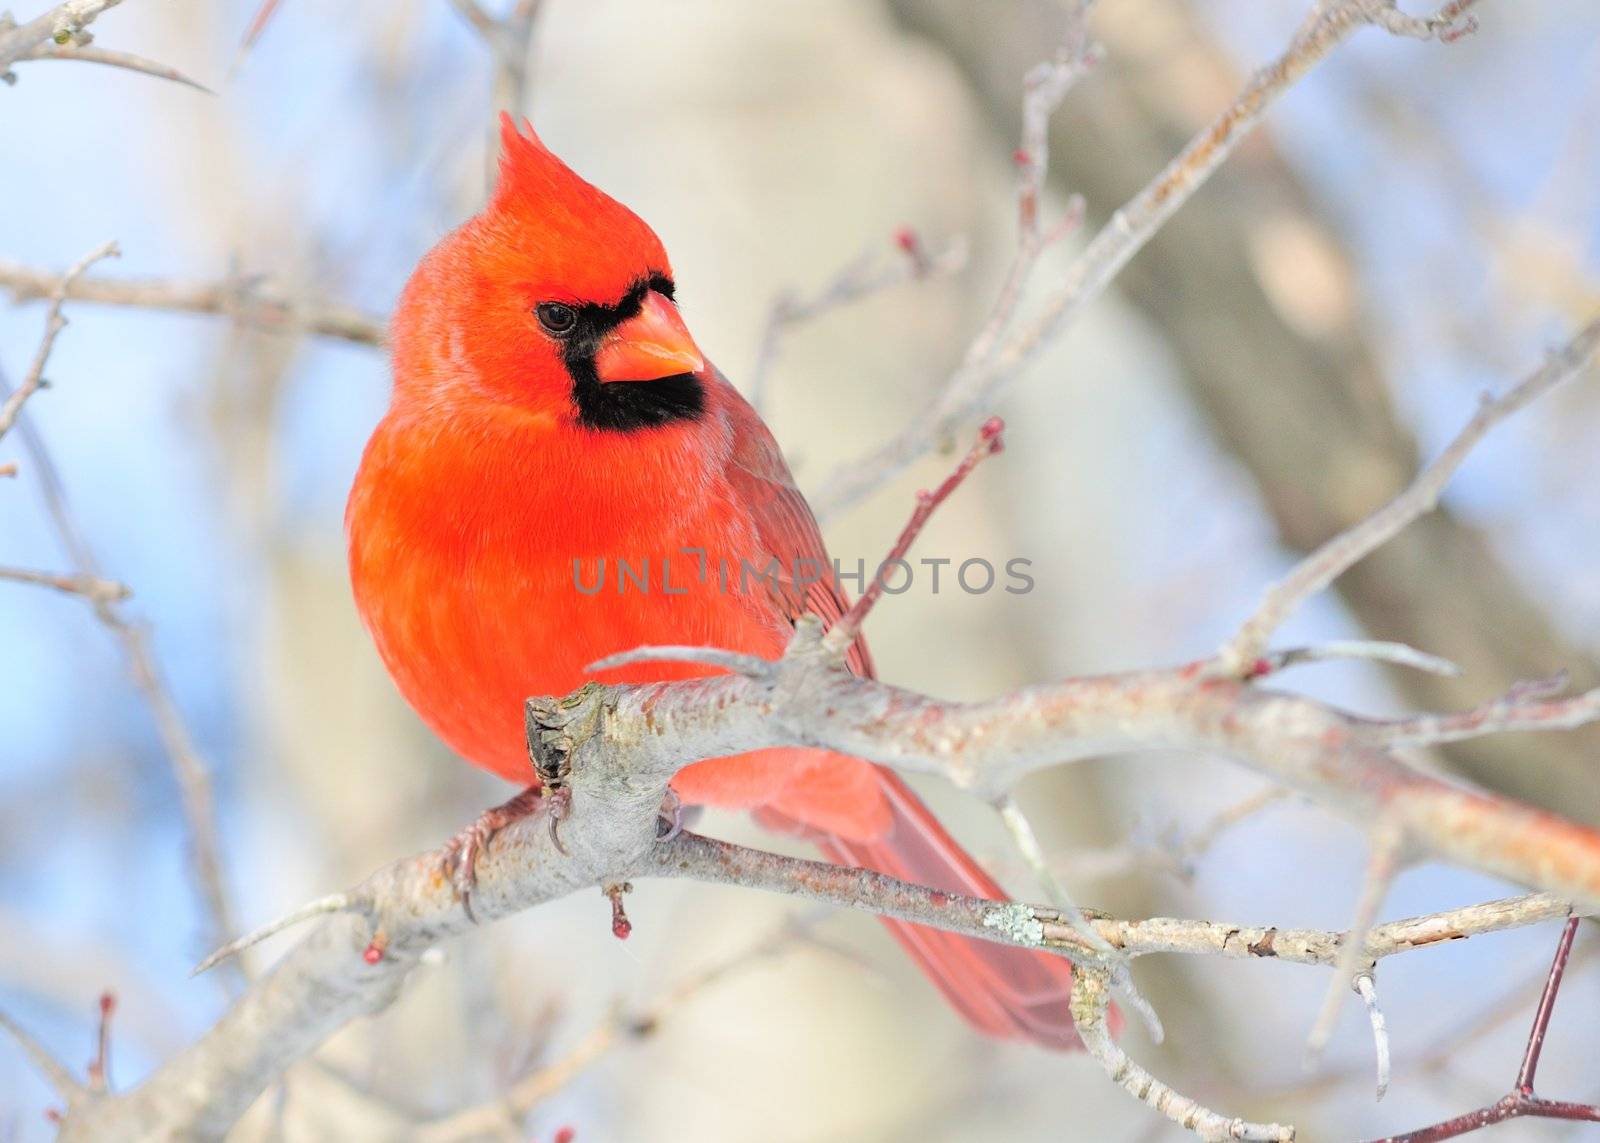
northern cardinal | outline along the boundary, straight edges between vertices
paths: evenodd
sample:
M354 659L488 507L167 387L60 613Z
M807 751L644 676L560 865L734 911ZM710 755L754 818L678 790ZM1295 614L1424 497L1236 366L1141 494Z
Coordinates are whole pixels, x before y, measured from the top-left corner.
M423 258L404 291L392 323L392 404L366 447L347 507L350 571L358 610L398 688L424 721L468 761L524 786L537 782L524 745L523 701L528 695L566 693L592 678L585 665L644 644L694 644L777 657L803 612L834 622L847 606L831 575L801 587L795 578L737 575L741 567L828 559L818 528L771 434L754 410L702 356L678 311L671 266L659 238L634 213L578 177L536 138L503 115L499 183L484 211L445 237ZM690 764L671 783L683 803L754 811L764 823L806 832L827 857L946 891L1003 900L1003 892L893 773L858 759L816 750L773 749ZM889 928L956 1009L981 1031L1062 1048L1079 1046L1069 1012L1070 967L1064 960L889 920ZM709 673L705 665L648 663L593 675L602 682L656 681ZM655 569L648 584L620 583L620 559L636 571L647 558ZM848 663L861 676L874 671L865 645L857 639ZM615 578L593 587L605 559Z

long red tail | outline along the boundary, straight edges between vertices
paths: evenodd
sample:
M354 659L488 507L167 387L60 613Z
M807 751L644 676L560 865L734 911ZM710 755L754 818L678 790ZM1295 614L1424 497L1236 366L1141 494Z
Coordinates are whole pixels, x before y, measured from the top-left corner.
M1071 966L1065 959L937 930L886 917L883 922L949 1002L979 1031L992 1036L1026 1039L1055 1050L1081 1049L1070 1013ZM931 888L989 899L1006 899L1007 895L956 842L904 782L891 771L879 768L879 778L892 811L893 825L886 837L870 843L851 842L826 834L808 833L829 860L839 864L858 866Z

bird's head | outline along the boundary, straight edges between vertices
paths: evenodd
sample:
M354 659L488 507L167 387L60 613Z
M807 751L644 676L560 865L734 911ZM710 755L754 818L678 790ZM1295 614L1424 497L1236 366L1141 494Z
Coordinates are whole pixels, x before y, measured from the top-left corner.
M698 417L703 407L703 359L677 310L670 265L658 237L635 213L580 178L540 142L526 122L522 131L503 113L499 181L484 211L441 241L418 266L396 310L393 340L397 396L431 404L442 398L480 399L599 431L631 431Z

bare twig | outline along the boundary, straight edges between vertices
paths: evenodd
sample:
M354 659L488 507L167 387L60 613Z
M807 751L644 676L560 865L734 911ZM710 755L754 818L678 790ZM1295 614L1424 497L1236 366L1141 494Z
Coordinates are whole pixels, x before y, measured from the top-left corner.
M1551 693L1564 688L1566 677L1564 672L1547 680L1533 680L1519 683L1501 697L1472 710L1450 714L1430 714L1390 720L1372 720L1367 723L1367 733L1387 746L1434 745L1510 731L1552 730L1568 729L1594 722L1600 715L1600 688L1563 699L1550 698Z
M1331 1037L1339 1007L1346 993L1354 987L1356 978L1366 957L1367 938L1385 898L1400 869L1406 842L1404 831L1397 821L1380 818L1371 829L1369 839L1371 853L1356 911L1323 1003L1307 1041L1307 1061L1317 1061Z
M1436 505L1440 495L1453 474L1484 436L1500 422L1580 371L1600 345L1600 320L1597 316L1540 367L1500 397L1485 397L1477 412L1439 457L1419 474L1410 486L1377 512L1313 552L1286 577L1268 591L1256 610L1219 652L1220 666L1231 674L1248 675L1262 655L1273 632L1306 600L1327 587L1334 579Z
M791 921L780 926L766 938L744 950L687 976L643 1009L631 1010L619 1006L559 1059L519 1079L493 1101L433 1119L419 1126L411 1136L411 1143L462 1143L480 1138L500 1124L520 1121L527 1113L559 1092L580 1074L624 1042L652 1035L660 1024L692 1000L739 973L792 947L807 926L803 922Z
M1004 423L999 417L991 417L981 428L976 442L950 475L933 492L919 491L915 510L869 584L852 606L828 631L823 644L834 653L842 655L854 641L863 623L884 592L890 567L901 562L935 511L967 478L980 463L1003 449Z
M1271 652L1261 657L1255 665L1255 675L1259 677L1299 665L1317 662L1356 659L1393 664L1440 676L1459 677L1463 672L1459 665L1442 658L1396 642L1366 640L1346 640Z
M132 594L124 584L85 574L63 575L29 569L0 566L0 580L46 587L64 593L82 596L92 603L121 601L127 598Z
M1147 870L1168 874L1186 882L1193 879L1198 861L1226 831L1269 806L1290 797L1291 791L1281 786L1270 786L1219 811L1186 836L1174 821L1153 835L1147 830L1141 830L1120 845L1060 853L1051 861L1054 868L1069 869L1087 877L1106 877Z
M184 85L209 95L215 95L214 91L174 68L130 53L89 46L58 46L52 43L38 46L22 57L23 61L42 60L80 60L140 73Z
M312 901L271 922L228 942L205 957L192 971L191 975L201 975L220 963L266 940L280 932L317 917L350 910L354 905L346 894L332 894Z
M9 71L10 65L25 57L36 48L48 41L60 45L76 44L82 46L90 42L91 36L86 27L106 10L117 5L122 0L66 0L24 24L16 25L7 14L0 18L0 78L9 81L14 78Z
M1386 1093L1391 1081L1391 1053L1385 1018L1378 1000L1374 974L1370 970L1358 973L1354 981L1354 988L1365 1004L1374 1039L1376 1074L1376 1100L1381 1101Z
M191 867L204 909L214 931L207 937L213 944L235 929L227 894L208 765L199 753L185 721L162 676L145 628L127 620L111 591L81 593L101 623L116 636L121 645L135 683L150 710L179 787L190 846ZM97 558L72 516L62 482L42 437L30 422L22 419L16 426L32 461L54 529L78 571L70 578L98 584L114 583L102 575ZM0 394L11 392L0 372Z
M784 291L772 302L759 344L756 359L745 379L746 394L753 407L766 414L770 377L785 333L793 327L908 282L957 273L967 264L967 249L964 242L954 241L935 253L928 254L910 231L902 231L895 244L904 256L880 267L870 251L850 262L812 296L804 297L792 291Z
M1049 902L1086 943L1104 954L1109 971L1108 979L1118 996L1140 1015L1152 1039L1158 1044L1164 1040L1164 1029L1154 1008L1134 984L1127 959L1109 945L1091 925L1062 882L1053 873L1031 823L1013 797L1006 795L996 800L995 805L1014 842Z
M238 276L216 281L187 281L152 278L136 279L89 279L66 283L66 299L123 306L223 315L250 326L272 331L310 333L371 346L382 346L386 340L385 320L344 304L300 296L282 285L258 277ZM16 262L0 259L0 289L8 290L16 302L52 296L61 286L63 279Z
M48 294L50 301L46 316L45 330L33 360L20 385L0 402L0 438L14 426L23 406L45 383L43 373L58 335L68 324L62 310L74 282L95 262L119 255L117 244L113 241L103 245L81 259L56 281Z
M87 1093L87 1088L74 1077L69 1069L36 1039L4 1012L0 1010L0 1029L8 1033L17 1042L34 1066L47 1081L55 1092L71 1104Z
M1110 989L1104 971L1081 967L1073 974L1072 1013L1078 1032L1089 1052L1112 1080L1142 1102L1206 1140L1294 1141L1294 1128L1279 1124L1259 1124L1224 1116L1175 1091L1132 1060L1114 1041L1106 1024Z
M1538 1005L1513 1090L1497 1102L1431 1126L1385 1139L1378 1143L1434 1143L1472 1133L1482 1128L1517 1118L1539 1118L1600 1123L1600 1106L1545 1099L1535 1095L1534 1081L1544 1040L1580 919L1573 915L1563 927Z
M529 76L529 59L536 22L543 0L514 0L504 17L495 20L477 0L450 0L452 5L482 39L491 54L493 69L490 126L487 149L487 188L492 191L497 176L499 152L497 112L506 110L515 116L524 110Z
M1192 139L1176 158L1105 224L1071 266L1038 313L987 352L968 352L931 405L890 442L869 455L841 466L812 500L821 518L859 502L951 434L953 427L987 405L1108 286L1126 264L1241 143L1275 101L1359 27L1374 20L1382 6L1373 0L1339 0L1318 5L1282 55L1253 75L1234 102Z

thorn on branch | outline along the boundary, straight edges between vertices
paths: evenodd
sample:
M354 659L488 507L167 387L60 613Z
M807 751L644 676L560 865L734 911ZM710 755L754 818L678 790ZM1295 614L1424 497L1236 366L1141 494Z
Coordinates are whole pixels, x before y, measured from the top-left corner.
M340 893L319 898L222 946L204 959L192 970L191 977L202 975L218 964L256 945L278 933L312 918L324 915L355 910L360 905L346 894Z

